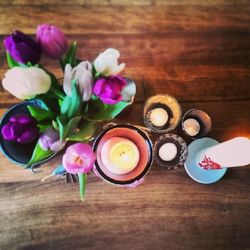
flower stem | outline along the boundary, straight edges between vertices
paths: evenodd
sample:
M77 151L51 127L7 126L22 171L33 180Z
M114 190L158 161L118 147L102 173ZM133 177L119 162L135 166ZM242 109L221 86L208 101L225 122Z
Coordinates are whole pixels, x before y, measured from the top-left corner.
M84 202L85 198L85 188L87 176L88 175L80 173L78 174L79 180L79 185L80 197L83 202Z

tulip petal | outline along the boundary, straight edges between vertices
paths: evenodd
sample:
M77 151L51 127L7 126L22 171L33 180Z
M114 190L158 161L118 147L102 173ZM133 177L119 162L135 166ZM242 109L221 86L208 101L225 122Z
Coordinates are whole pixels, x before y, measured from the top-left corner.
M16 140L16 136L15 138L12 128L11 130L11 123L7 123L7 124L3 126L1 132L4 139L10 141L14 141Z
M30 142L35 139L38 135L39 133L39 129L36 127L34 127L30 129L25 131L20 137L20 138L17 139L17 142L22 144Z
M57 152L63 149L66 144L66 141L62 141L59 140L55 141L55 142L51 144L50 149L51 151L56 152Z
M125 63L120 64L118 67L117 67L113 73L115 75L120 73L125 67Z

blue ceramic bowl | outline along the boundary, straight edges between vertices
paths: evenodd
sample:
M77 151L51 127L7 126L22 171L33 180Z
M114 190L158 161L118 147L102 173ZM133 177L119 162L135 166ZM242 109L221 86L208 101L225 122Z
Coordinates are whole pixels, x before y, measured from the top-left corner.
M7 158L14 163L21 166L26 166L26 164L30 161L35 146L37 142L37 139L32 142L28 144L21 144L4 140L1 133L0 134L0 149L1 151L5 156ZM0 121L0 130L1 132L3 126L9 121L10 117L17 114L24 113L29 114L28 108L27 107L28 105L33 106L39 107L46 108L46 106L42 101L38 99L34 99L34 100L25 101L20 103L13 106L9 109L7 111L2 117ZM31 167L33 167L41 165L41 164L46 162L55 156L56 153L51 156L40 162L35 164L36 165Z

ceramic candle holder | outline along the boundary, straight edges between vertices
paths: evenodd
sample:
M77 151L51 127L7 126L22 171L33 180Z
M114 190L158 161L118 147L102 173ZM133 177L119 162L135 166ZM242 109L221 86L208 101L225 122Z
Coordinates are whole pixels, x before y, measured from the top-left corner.
M37 142L37 139L32 142L27 144L20 144L16 142L7 141L3 138L1 133L0 134L0 149L3 154L10 160L14 163L21 166L26 166L26 165L29 161L32 155L35 146ZM40 100L37 99L33 100L25 101L23 102L15 105L9 109L7 111L2 117L0 121L0 132L2 128L9 120L13 115L21 114L22 113L26 114L30 114L27 107L28 105L40 107L44 107L44 103ZM46 162L55 156L55 154L53 154L53 155L42 161L36 164L36 166L40 165Z
M174 97L167 95L156 95L147 99L147 100L144 106L143 117L145 125L153 132L158 133L165 133L172 130L176 128L179 123L181 119L182 111L181 113L181 108L178 102ZM161 122L160 118L161 119L167 119L166 123L165 121ZM155 122L151 120L154 118Z
M209 133L212 128L212 121L209 115L204 111L195 109L190 109L192 110L188 110L184 115L182 119L182 130L183 130L185 135L194 139L200 138L205 136ZM189 120L188 119L193 120L198 122L199 129L197 134L193 135L189 133L187 132L189 132L185 126L185 121ZM192 124L191 125L192 127Z
M103 130L97 137L93 145L93 149L96 154L97 160L96 158L95 166L94 170L97 175L107 182L113 184L123 186L132 186L137 183L139 183L142 179L148 172L151 166L153 157L152 154L153 152L151 140L149 138L146 133L139 128L135 126L128 124L123 124L119 125L113 125ZM102 150L105 143L109 140L115 137L119 137L124 138L130 141L135 144L139 151L139 159L138 163L135 168L131 171L125 174L116 174L110 171L104 163L102 159Z
M154 146L154 158L155 160L158 165L170 170L171 169L175 169L181 166L183 166L187 158L188 152L187 145L185 141L179 136L174 134L164 134L157 139ZM176 148L176 153L172 150ZM171 150L173 152L168 152Z

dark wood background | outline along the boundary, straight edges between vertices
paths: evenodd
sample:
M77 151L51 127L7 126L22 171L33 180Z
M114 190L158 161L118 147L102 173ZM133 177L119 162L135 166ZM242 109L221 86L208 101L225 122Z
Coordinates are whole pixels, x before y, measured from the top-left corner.
M137 81L138 93L130 114L121 120L142 125L142 108L146 97L158 93L165 93L175 96L180 102L184 112L191 108L200 108L205 110L212 116L214 128L210 136L218 140L222 141L238 136L250 136L250 1L218 0L205 1L193 0L137 0L133 1L123 0L42 0L38 1L20 0L0 0L0 79L7 68L2 42L3 38L12 31L18 29L30 34L34 34L36 26L41 23L51 23L62 27L70 41L77 40L79 44L79 58L93 60L98 53L108 47L115 47L121 51L121 62L128 64L124 73ZM106 184L91 173L87 186L87 199L84 204L79 201L78 185L66 184L63 179L51 179L41 184L40 179L50 173L60 161L60 157L42 167L41 172L34 174L12 164L1 155L0 160L0 249L137 249L250 249L250 167L230 169L221 181L213 185L203 185L196 183L188 177L183 168L171 172L154 165L143 184L135 189L124 189ZM0 116L9 107L18 101L3 90L1 85L0 90ZM62 76L57 62L44 59L44 64L58 76Z

